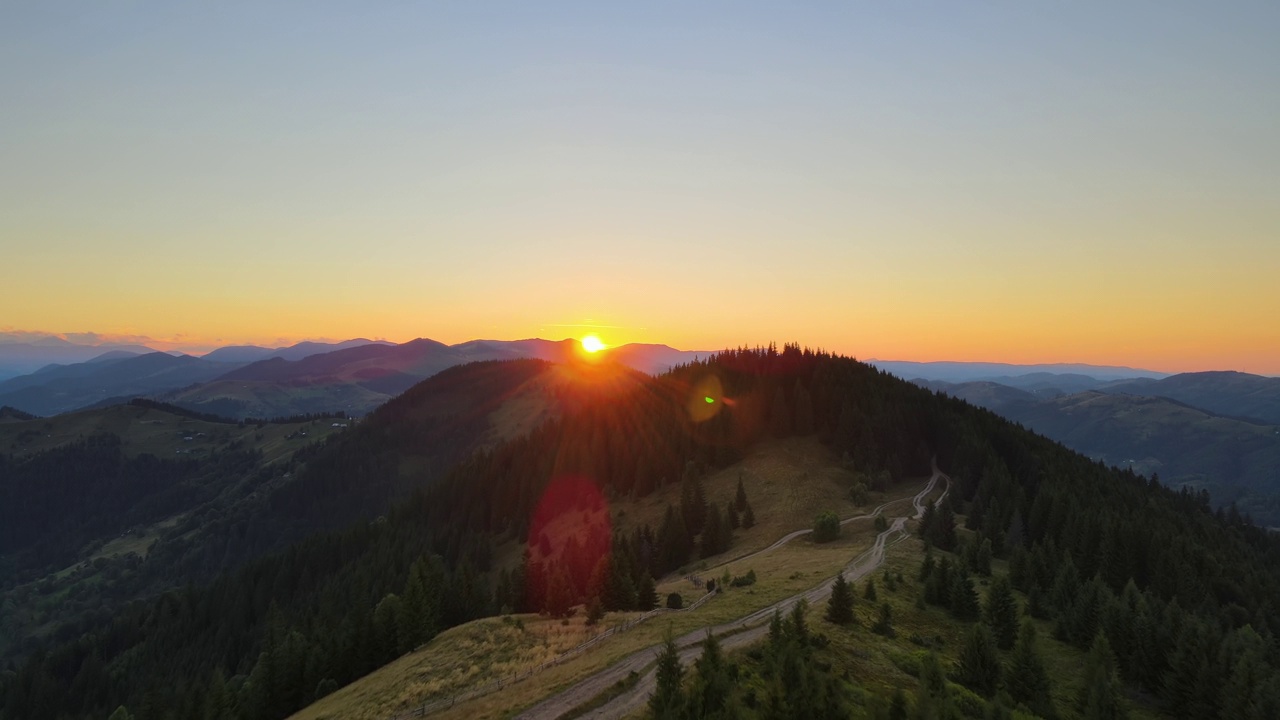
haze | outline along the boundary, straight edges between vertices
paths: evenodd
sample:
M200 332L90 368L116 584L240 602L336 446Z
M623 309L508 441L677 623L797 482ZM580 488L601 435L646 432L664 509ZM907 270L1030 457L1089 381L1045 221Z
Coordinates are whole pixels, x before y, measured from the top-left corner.
M326 4L39 3L6 3L0 13L0 236L1 330L140 335L186 348L313 337L556 338L594 332L606 343L657 342L694 349L793 339L865 358L1118 364L1166 370L1230 369L1280 374L1280 204L1280 76L1280 7L1273 3L1132 3L1067 7L1028 3L872 5L645 4L641 10L582 4L385 4L374 10Z

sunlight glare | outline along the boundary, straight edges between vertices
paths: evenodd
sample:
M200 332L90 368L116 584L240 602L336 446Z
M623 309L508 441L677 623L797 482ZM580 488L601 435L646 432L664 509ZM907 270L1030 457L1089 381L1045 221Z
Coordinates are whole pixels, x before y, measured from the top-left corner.
M587 335L581 339L581 344L584 351L588 353L596 353L605 348L605 344L595 335Z

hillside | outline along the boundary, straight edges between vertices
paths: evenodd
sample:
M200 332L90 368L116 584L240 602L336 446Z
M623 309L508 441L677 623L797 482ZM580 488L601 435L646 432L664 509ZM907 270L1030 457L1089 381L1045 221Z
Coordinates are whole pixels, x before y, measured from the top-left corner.
M1256 420L1280 426L1280 379L1237 372L1198 372L1180 374L1153 381L1139 381L1116 383L1103 388L1105 392L1169 398L1219 415Z
M926 385L998 413L1100 461L1147 475L1158 474L1163 483L1208 490L1215 506L1235 505L1263 525L1280 526L1280 426L1249 422L1208 412L1167 398L1125 394L1110 394L1096 391L1045 398L995 383L930 384Z
M166 353L154 352L142 355L118 357L63 366L48 366L34 373L0 382L0 405L9 405L36 415L47 416L86 407L110 398L145 396L175 388L209 381L235 368L235 364L212 362L189 356L174 356Z
M1046 642L1039 654L1055 672L1049 692L1063 717L1073 716L1077 694L1147 713L1207 717L1244 703L1265 713L1277 706L1274 598L1280 595L1277 541L1234 517L1212 515L1202 495L1175 492L1128 472L1112 470L963 402L935 395L856 362L791 348L726 353L655 379L603 364L567 369L556 407L532 432L484 446L378 518L319 534L222 576L66 629L0 685L7 718L108 713L117 706L174 708L185 717L212 706L222 717L280 718L410 652L447 628L511 610L515 621L535 623L530 611L562 618L584 603L618 614L644 611L687 570L718 569L727 557L733 576L758 567L755 585L740 585L700 607L715 613L790 587L823 596L825 573L862 555L860 523L873 522L873 558L889 539L871 518L851 519L846 545L805 548L800 537L753 559L731 559L773 541L754 531L786 506L765 489L836 503L917 484L935 459L953 481L942 507L921 511L919 531L935 547L933 572L910 575L908 556L890 624L902 623L899 643L857 652L858 632L822 628L826 646L794 624L758 655L734 656L745 682L740 691L703 696L747 708L792 707L784 716L808 716L787 688L800 689L846 716L880 717L894 685L916 691L908 705L952 707L977 718L1010 707L986 680L949 667L946 680L929 666L967 656L970 638L982 634L976 586L1005 567L1030 612L1063 647ZM303 473L325 489L272 504L310 516L305 504L352 492L387 473L431 424L408 393L317 454ZM742 505L724 493L736 470L750 471L758 454L812 443L813 473L746 486ZM528 708L591 669L565 664L514 702ZM1111 660L1081 660L1101 628L1115 649ZM606 665L622 651L602 642L579 657ZM899 530L906 515L893 508L887 530ZM511 696L501 692L486 697L508 704ZM1165 683L1165 677L1208 679ZM776 668L796 673L788 683Z
M42 613L57 604L63 621L79 620L81 612L213 576L318 531L342 527L362 516L373 517L412 489L432 482L445 468L470 451L523 433L556 412L559 373L545 363L525 362L460 367L407 393L409 407L396 402L357 425L342 418L276 423L217 422L149 406L132 404L0 424L0 568L6 569L0 586L9 602L0 602L0 627L7 628L0 658L33 626L44 626ZM371 449L394 442L394 459ZM366 454L364 461L353 466L345 459Z

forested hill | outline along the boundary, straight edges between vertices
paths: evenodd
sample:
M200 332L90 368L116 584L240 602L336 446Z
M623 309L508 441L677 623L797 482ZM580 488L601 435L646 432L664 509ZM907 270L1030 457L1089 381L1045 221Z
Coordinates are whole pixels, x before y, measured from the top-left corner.
M1101 628L1108 634L1121 674L1132 687L1149 692L1175 717L1226 717L1240 707L1267 708L1279 697L1276 603L1280 596L1280 543L1230 514L1212 514L1204 496L1172 492L1131 473L1105 468L981 409L915 387L853 360L788 348L727 352L652 380L599 367L578 369L563 388L564 399L534 432L478 449L432 487L418 489L377 522L357 521L343 532L319 534L202 587L188 587L67 629L25 663L0 674L0 702L5 719L104 717L123 703L139 718L278 718L386 662L450 625L502 610L549 610L559 592L580 603L601 588L632 587L628 602L653 602L633 590L687 560L694 528L679 518L626 535L591 536L613 549L599 583L562 578L555 593L533 564L510 571L492 566L495 543L529 538L538 506L560 478L586 478L608 498L645 496L662 484L681 483L694 489L705 471L732 462L763 437L815 434L861 470L902 476L927 470L931 456L955 478L954 509L1017 570L1017 584L1042 601L1035 610L1057 618L1063 640L1086 647ZM379 430L325 449L315 488L334 482L338 495L359 483L361 468L390 467L414 436L409 399L399 408L390 407ZM308 515L305 494L280 498L280 509Z

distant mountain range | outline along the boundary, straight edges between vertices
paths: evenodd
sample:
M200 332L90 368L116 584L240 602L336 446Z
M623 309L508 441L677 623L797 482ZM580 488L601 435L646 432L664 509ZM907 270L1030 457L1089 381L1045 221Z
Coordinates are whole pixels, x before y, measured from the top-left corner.
M0 382L0 404L45 417L81 408L119 403L136 396L156 397L184 408L236 418L289 416L312 412L342 410L355 415L363 415L422 380L450 367L474 361L531 358L562 362L576 352L577 341L520 340L514 341L477 340L450 346L427 338L398 344L357 339L333 344L303 343L285 348L235 346L218 349L202 357L152 352L113 351L110 356L70 365L50 365L32 373ZM631 344L608 350L607 358L653 375L710 353L677 350L663 345Z
M1103 366L1083 364L1037 364L1023 365L983 362L955 362L951 361L923 362L869 360L868 364L907 380L922 379L956 383L978 381L992 381L1020 386L1024 383L1035 383L1050 379L1060 382L1086 382L1096 384L1118 380L1141 379L1156 379L1168 377L1168 373L1117 366Z
M77 344L52 336L30 337L23 335L0 333L0 381L34 372L50 364L84 363L95 359L137 355L154 352L151 348L134 344Z
M982 381L955 383L917 378L916 383L984 407L1107 464L1128 467L1146 475L1158 473L1163 483L1208 489L1216 504L1235 503L1262 523L1280 527L1280 379L1232 372L1203 372L1176 375L1157 380L1096 381L1092 388L1080 389L1089 383L1075 375L1009 378L1004 382Z

